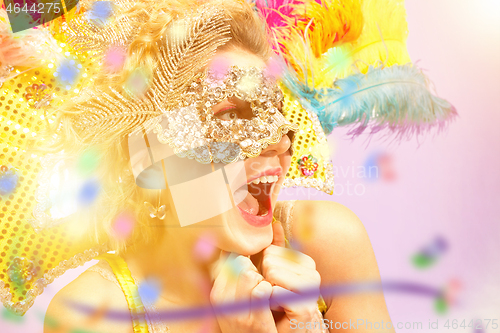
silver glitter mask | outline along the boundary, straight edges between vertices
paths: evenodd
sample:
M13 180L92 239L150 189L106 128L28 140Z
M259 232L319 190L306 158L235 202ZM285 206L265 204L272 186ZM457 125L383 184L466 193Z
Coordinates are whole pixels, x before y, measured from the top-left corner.
M231 163L240 159L256 157L267 147L280 141L282 137L290 131L298 131L298 126L287 121L280 111L283 99L283 94L273 78L265 76L263 70L256 68L241 68L232 66L225 75L208 70L197 76L193 82L182 96L179 108L174 110L164 110L157 100L155 104L158 109L162 110L162 115L145 123L143 128L136 130L132 135L141 133L143 129L147 133L152 131L158 135L158 141L171 147L178 156L191 158L203 164L212 163ZM226 100L230 102L231 108L214 114L213 107Z

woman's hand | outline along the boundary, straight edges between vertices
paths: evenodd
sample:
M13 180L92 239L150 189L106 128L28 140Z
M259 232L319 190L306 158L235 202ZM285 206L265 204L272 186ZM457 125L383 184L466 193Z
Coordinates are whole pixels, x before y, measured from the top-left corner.
M315 262L312 258L302 253L284 247L284 234L283 229L280 223L273 224L274 238L273 245L271 245L263 251L262 264L261 268L264 279L273 285L272 290L271 303L272 309L285 312L276 318L276 326L279 333L297 332L322 332L321 328L322 318L318 310L317 301L320 294L319 291L321 279L320 275L317 271ZM292 302L281 300L284 298L293 298L298 295L305 295L304 300ZM316 328L306 330L306 323L317 323Z
M223 253L220 260L220 269L216 276L215 281L210 296L211 303L216 309L215 314L222 332L227 333L239 332L244 333L276 333L277 331L275 322L269 305L269 301L272 291L272 287L270 283L264 280L263 276L259 274L256 268L249 258L240 255ZM241 310L236 312L226 313L223 309L234 308L234 302L241 306Z

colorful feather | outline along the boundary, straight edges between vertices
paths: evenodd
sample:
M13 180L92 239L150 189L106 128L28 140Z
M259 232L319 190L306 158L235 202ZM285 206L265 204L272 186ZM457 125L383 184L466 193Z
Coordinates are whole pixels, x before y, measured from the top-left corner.
M333 47L356 40L359 36L363 27L363 17L359 0L346 0L342 2L329 0L314 0L280 1L283 5L277 6L277 1L260 0L261 4L258 8L262 14L266 17L272 32L275 36L280 51L289 65L293 67L298 74L301 80L307 80L308 84L312 84L313 79L311 75L321 75L324 68L329 65L324 63L330 61L332 56L324 57L323 54L328 52ZM279 23L269 22L272 14L279 19ZM275 7L266 7L262 4L275 5Z
M455 108L444 100L432 95L425 75L416 67L408 64L403 66L396 65L388 68L369 68L366 74L360 73L335 81L334 88L312 89L296 83L291 73L284 82L295 94L305 108L316 113L326 133L330 133L334 127L339 126L354 125L349 134L356 136L362 133L370 126L370 135L387 128L399 138L407 137L424 132L432 126L442 127L457 115Z
M298 1L296 0L255 0L255 5L258 10L265 19L267 24L270 29L277 28L281 28L287 26L287 18L290 18L293 10L294 9L290 6Z
M16 33L12 33L7 14L5 9L0 8L0 67L9 66L18 66L26 68L33 68L39 66L46 59L52 59L59 56L57 50L59 48L56 41L47 30L39 28L31 29Z
M364 17L364 26L363 31L359 38L348 45L346 47L351 56L354 64L360 72L366 73L369 66L377 67L382 62L385 68L394 65L403 65L411 62L407 49L406 42L408 34L408 29L404 4L404 0L363 0L362 9ZM353 68L350 74L354 74L359 72ZM337 78L344 78L340 76Z
M334 80L343 78L356 73L366 73L369 66L377 67L383 65L387 67L397 64L402 65L411 62L406 47L406 41L408 32L405 9L403 0L365 0L361 2L352 0L335 1L327 0L308 0L289 5L293 10L286 19L288 26L272 29L284 57L296 72L299 79L316 88L329 87Z
M363 15L360 0L306 0L301 3L292 5L294 20L288 20L291 29L299 31L301 35L305 36L309 39L312 52L316 58L320 57L331 48L346 43L355 41L361 34L363 27Z

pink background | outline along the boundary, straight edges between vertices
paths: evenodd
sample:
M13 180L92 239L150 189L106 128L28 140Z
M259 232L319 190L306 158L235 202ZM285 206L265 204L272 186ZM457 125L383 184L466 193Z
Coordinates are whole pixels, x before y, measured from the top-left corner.
M412 294L387 292L386 297L392 322L423 322L423 330L397 330L412 332L447 332L443 325L447 318L461 320L500 318L500 157L500 18L500 0L411 0L406 2L410 34L408 41L408 48L413 62L417 62L432 80L439 96L451 102L459 111L459 118L443 133L426 137L417 149L416 140L388 146L382 142L372 142L367 147L362 138L350 143L342 130L336 130L329 138L333 154L333 161L338 171L336 176L337 194L329 197L314 190L306 191L288 190L280 199L305 199L338 201L353 210L364 223L370 236L384 281L410 281L441 289L452 279L458 279L463 285L457 304L451 307L446 315L437 315L431 298ZM83 271L89 264L83 268L72 270L48 287L19 325L0 316L0 331L5 332L42 332L43 316L50 300L57 291ZM380 178L372 181L352 175L352 167L356 172L375 151L390 154L397 179L391 182ZM409 258L439 234L448 241L449 249L434 266L426 270L418 270L412 264ZM428 321L439 319L439 330L428 330ZM471 328L458 328L460 332L474 332ZM347 191L348 181L351 186L350 196ZM483 332L495 332L491 328Z
M315 200L332 200L344 204L356 213L363 222L370 236L384 281L410 281L440 288L444 287L452 279L458 279L464 287L457 295L459 304L451 307L446 315L437 315L432 298L387 291L386 299L393 323L421 321L424 327L422 331L437 332L428 328L428 321L439 319L439 332L447 332L443 326L447 318L471 321L471 319L500 319L500 133L498 126L500 122L500 0L467 1L437 0L406 1L409 29L408 50L413 62L418 64L432 80L439 96L451 102L458 109L459 117L444 133L428 136L417 145L417 140L389 145L373 141L367 146L362 138L352 142L346 139L344 130L334 131L328 138L334 151L333 162L339 171L335 179L340 188L332 197L310 190L309 197ZM378 151L391 155L397 179L391 183L380 179L371 182L357 177L358 166L363 166L369 155ZM432 240L439 234L450 244L448 250L431 269L417 270L410 261L411 256ZM472 328L459 328L459 332L473 332ZM288 190L283 199L295 197ZM298 199L307 199L308 195L302 194ZM352 196L347 193L349 181ZM491 328L484 332L494 332Z

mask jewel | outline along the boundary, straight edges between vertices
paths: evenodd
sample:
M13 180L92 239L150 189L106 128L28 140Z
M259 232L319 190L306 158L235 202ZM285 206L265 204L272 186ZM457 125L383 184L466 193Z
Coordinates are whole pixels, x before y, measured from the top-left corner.
M314 176L315 172L317 171L318 167L317 159L313 157L314 156L310 154L308 155L303 155L297 162L301 171L304 176L309 177Z
M44 84L34 84L26 88L26 93L24 96L28 101L30 107L38 109L45 106L49 105L52 98L50 94L47 90L47 86Z
M7 273L12 281L17 284L20 285L24 284L32 280L35 275L36 275L36 271L33 262L25 258L19 257L15 257L9 267Z

